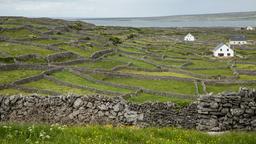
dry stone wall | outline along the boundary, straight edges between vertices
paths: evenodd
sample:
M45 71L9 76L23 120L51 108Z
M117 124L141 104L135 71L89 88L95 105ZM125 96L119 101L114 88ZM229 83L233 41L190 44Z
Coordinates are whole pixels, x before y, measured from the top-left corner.
M152 126L164 127L171 126L208 131L218 131L237 130L256 131L256 91L254 90L243 89L238 93L230 93L215 95L208 95L200 97L197 101L187 106L179 106L173 103L150 103L140 104L130 103L120 97L106 97L97 95L87 96L40 96L36 95L28 96L0 96L0 122L17 122L44 123L77 124L81 125L88 124L102 124L125 125L135 125L143 127Z
M239 93L235 93L221 94L215 96L213 95L203 96L199 99L198 110L198 122L197 129L202 130L215 131L238 130L256 130L256 91L252 91L247 89L242 89Z
M112 98L95 95L89 97L79 96L47 96L49 97L33 95L31 96L0 96L0 121L5 122L3 121L14 122L44 123L77 124L102 124L125 125L152 126L179 126L189 128L195 128L196 122L196 106L191 106L194 108L186 107L182 108L172 103L151 103L139 105L140 104L132 104L119 97ZM191 122L186 122L188 118Z

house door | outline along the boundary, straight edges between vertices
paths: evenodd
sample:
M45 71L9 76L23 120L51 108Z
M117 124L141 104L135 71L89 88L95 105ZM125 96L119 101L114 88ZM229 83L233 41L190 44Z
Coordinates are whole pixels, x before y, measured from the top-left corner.
M218 53L219 58L220 57L223 57L225 55L222 53Z

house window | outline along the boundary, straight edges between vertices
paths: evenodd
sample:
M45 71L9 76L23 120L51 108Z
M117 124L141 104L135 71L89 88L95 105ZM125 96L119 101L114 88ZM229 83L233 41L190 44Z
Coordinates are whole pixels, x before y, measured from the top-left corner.
M227 52L227 56L230 56L232 54L228 53Z
M222 49L219 50L222 51Z
M226 50L229 51L229 49Z
M219 58L220 57L223 57L225 55L222 53L218 53Z

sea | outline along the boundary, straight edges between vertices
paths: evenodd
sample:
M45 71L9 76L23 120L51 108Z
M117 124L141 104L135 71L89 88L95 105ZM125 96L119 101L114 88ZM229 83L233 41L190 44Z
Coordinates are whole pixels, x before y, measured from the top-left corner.
M101 18L97 19L79 19L82 21L94 24L98 26L112 26L131 27L242 27L251 26L256 27L256 20L187 20L189 21L183 20L179 21L179 20L166 20L156 19L158 20L152 19L143 19L135 18L137 19L121 18Z

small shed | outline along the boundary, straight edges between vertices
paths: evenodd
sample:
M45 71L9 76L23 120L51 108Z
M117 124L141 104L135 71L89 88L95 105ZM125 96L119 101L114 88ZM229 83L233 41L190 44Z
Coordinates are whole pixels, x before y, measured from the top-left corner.
M216 47L213 49L213 53L214 57L234 57L234 50L230 48L230 47L225 44L222 43L220 44Z
M255 29L251 26L247 26L246 29L246 30L251 31Z
M190 33L189 33L184 37L184 41L191 41L189 42L195 41L195 37Z

